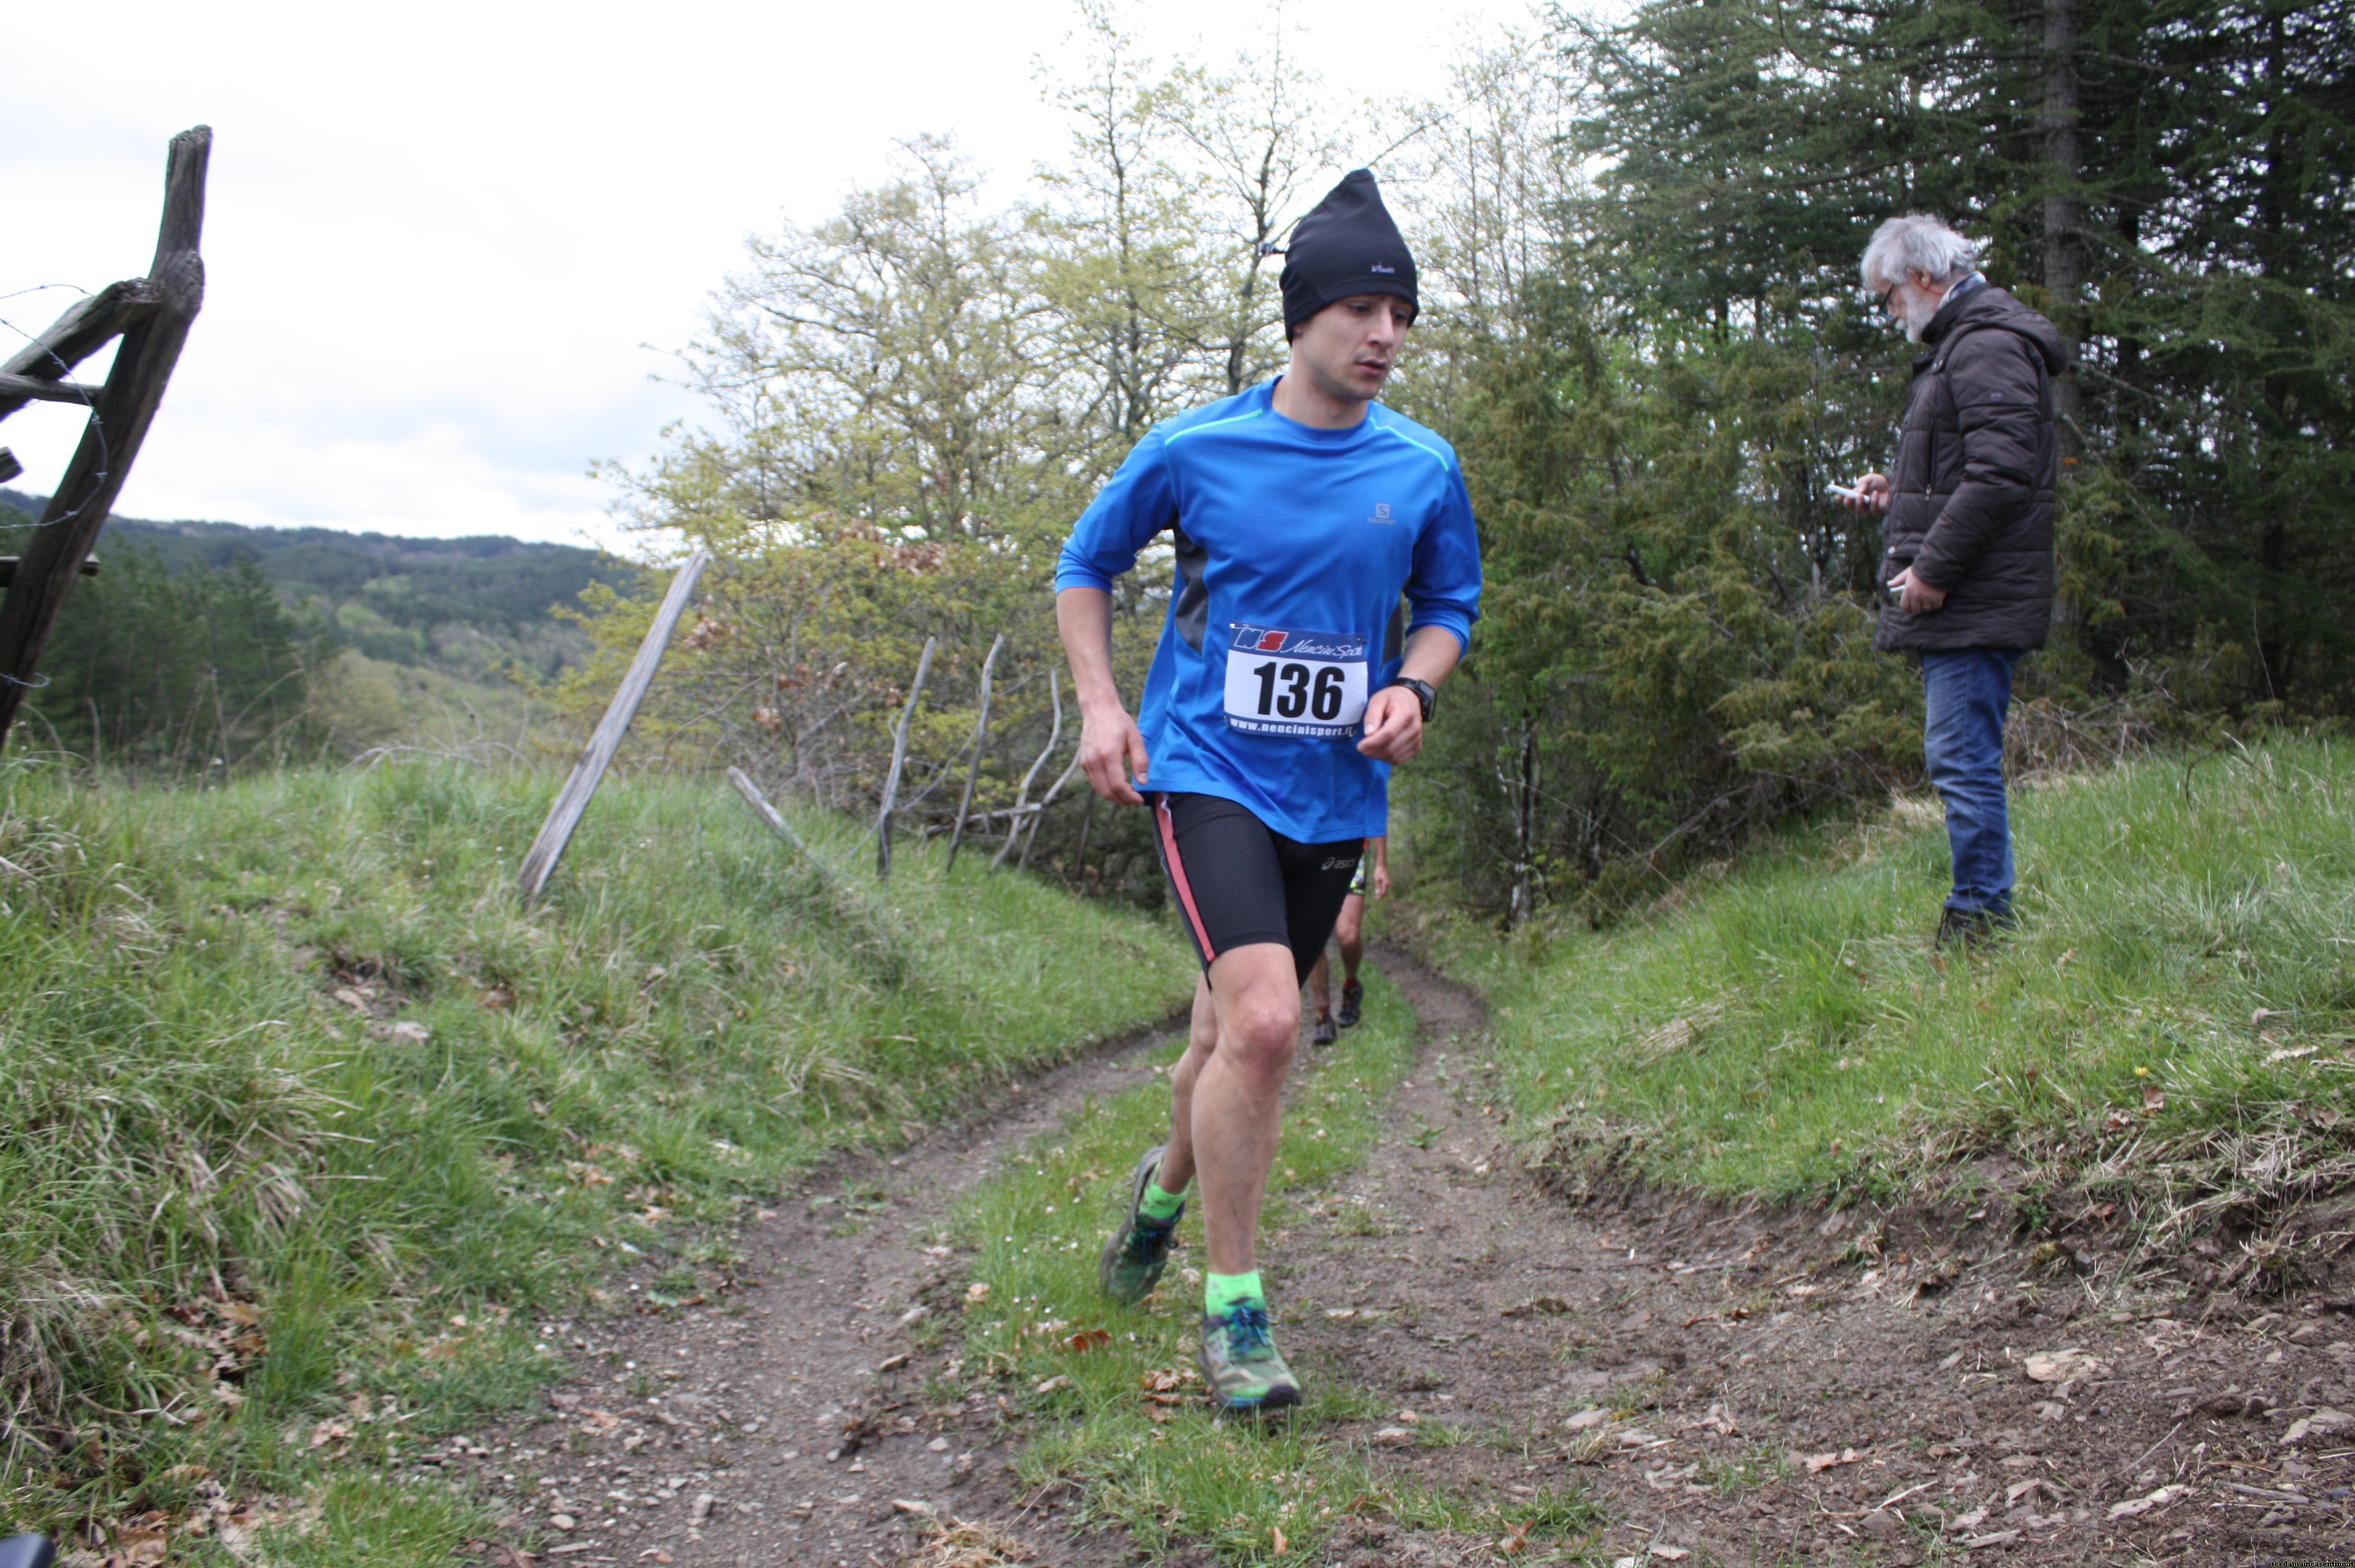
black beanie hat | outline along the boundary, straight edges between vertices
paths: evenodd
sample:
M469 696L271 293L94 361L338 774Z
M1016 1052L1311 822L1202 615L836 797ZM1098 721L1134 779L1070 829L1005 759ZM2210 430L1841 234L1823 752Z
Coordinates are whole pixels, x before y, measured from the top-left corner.
M1372 173L1362 168L1348 173L1294 229L1280 282L1287 337L1312 316L1336 302L1359 294L1380 293L1401 297L1412 304L1418 302L1414 262L1403 238L1383 205Z

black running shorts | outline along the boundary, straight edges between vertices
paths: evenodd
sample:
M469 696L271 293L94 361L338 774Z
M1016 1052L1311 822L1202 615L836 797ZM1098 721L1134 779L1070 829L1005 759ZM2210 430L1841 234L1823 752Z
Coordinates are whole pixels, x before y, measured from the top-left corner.
M1302 843L1274 832L1240 804L1203 794L1164 794L1151 796L1157 846L1178 909L1206 968L1219 955L1243 945L1270 943L1286 945L1293 951L1297 976L1304 983L1334 930L1364 848L1362 837L1319 844Z

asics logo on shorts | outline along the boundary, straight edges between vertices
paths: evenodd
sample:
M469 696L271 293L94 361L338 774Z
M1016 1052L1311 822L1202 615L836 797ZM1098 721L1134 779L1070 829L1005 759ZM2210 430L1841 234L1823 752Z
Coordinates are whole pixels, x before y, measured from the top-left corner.
M1357 857L1347 858L1327 858L1322 863L1319 869L1326 871L1355 866L1357 862Z

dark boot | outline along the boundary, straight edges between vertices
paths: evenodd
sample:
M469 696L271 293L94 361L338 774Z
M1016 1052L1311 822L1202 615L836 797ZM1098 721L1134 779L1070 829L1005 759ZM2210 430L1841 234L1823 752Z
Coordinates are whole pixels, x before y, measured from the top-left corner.
M1942 950L1959 948L1966 952L1984 947L2017 925L2017 918L2008 911L1988 909L1963 911L1949 908L1943 910L1934 945Z

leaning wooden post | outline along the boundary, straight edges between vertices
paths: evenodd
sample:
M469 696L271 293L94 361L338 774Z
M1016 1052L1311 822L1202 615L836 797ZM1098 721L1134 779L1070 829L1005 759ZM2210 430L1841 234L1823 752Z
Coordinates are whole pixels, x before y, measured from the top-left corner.
M762 822L785 841L811 867L820 881L831 891L840 894L847 892L837 881L830 868L813 851L751 777L741 767L731 766L726 770L726 777Z
M1031 785L1059 743L1062 720L1058 668L1050 665L1050 696L1053 702L1053 723L1047 744L1022 780L1006 839L992 863L992 870L1003 867L1022 830L1024 811Z
M877 825L878 847L877 874L879 880L888 880L890 853L890 823L906 754L908 731L928 674L938 639L929 635L923 647L910 695L895 727L893 749Z
M699 549L678 569L640 647L605 713L592 733L524 860L517 879L520 893L527 903L536 900L546 884L651 686L667 644L711 555Z
M33 345L6 366L9 373L39 380L59 379L66 361L91 352L118 329L122 338L102 391L97 396L80 443L28 542L0 606L0 739L4 739L27 691L38 687L38 664L58 613L131 471L203 300L206 272L200 251L211 130L200 125L174 136L169 147L165 199L155 256L147 280L102 292L51 332L90 340L85 344Z
M1022 853L1018 865L1018 870L1027 869L1039 826L1061 790L1079 771L1080 760L1076 752L1074 758L1044 795L1031 818L1025 837Z
M1085 859L1090 843L1092 821L1099 797L1091 787L1086 802L1071 872L1074 880L1084 890Z
M855 889L844 881L811 848L742 769L732 766L726 770L727 778L763 823L787 842L811 869L831 900L838 918L847 924L866 929L879 949L897 956L903 943L900 933L885 913L873 906Z
M991 694L992 669L1005 641L1002 632L994 638L980 674L977 722L974 741L974 754L961 799L956 821L954 827L944 871L953 870L975 792L985 747Z

